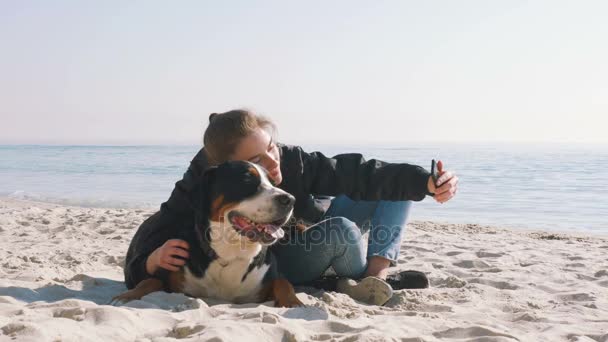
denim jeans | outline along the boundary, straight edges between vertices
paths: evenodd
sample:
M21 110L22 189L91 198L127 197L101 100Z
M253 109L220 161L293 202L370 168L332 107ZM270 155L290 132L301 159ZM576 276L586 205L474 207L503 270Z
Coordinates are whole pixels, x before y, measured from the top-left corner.
M288 241L282 241L273 247L279 266L279 271L292 283L296 285L309 283L321 277L327 269L331 266L338 276L359 279L364 273L367 267L367 258L374 256L379 256L390 260L394 266L399 254L401 241L410 211L412 201L354 201L343 195L334 198L327 212L322 220L304 232L293 234ZM361 236L369 231L368 245L366 246Z

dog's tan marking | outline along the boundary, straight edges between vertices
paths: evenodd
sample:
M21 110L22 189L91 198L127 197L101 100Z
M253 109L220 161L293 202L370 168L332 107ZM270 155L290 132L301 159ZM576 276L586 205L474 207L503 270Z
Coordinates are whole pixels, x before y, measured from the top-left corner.
M211 215L211 221L220 222L224 222L225 216L224 214L228 211L237 206L237 204L233 203L228 203L230 204L226 204L218 209L216 212L212 212Z
M212 214L217 211L218 211L221 206L223 205L224 197L223 195L219 195L218 197L214 199L211 205L211 212Z
M175 272L171 272L169 275L168 284L168 288L171 292L182 293L183 293L184 274L184 270L182 267L179 271Z
M234 203L224 203L224 195L220 195L215 199L214 199L211 206L210 217L210 221L220 222L224 222L224 213L232 208L238 204Z
M256 169L258 168L251 166L253 167L251 167L247 170L258 178L260 178L260 175L258 170Z
M219 222L224 222L224 214L231 209L238 205L238 203L224 203L224 197L225 196L221 195L213 201L210 214L210 221Z
M293 287L289 281L285 279L276 279L271 282L269 288L265 290L269 292L269 297L274 299L274 303L276 307L296 307L305 305L297 298Z

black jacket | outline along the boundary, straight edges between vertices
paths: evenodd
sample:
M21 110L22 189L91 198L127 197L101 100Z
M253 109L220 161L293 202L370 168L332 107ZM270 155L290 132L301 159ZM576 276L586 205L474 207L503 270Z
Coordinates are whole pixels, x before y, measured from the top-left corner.
M295 196L296 200L294 211L294 217L309 224L317 222L325 213L324 206L312 196L324 195L333 196L344 194L354 200L409 200L420 201L425 197L430 173L421 167L408 164L388 163L372 159L366 162L361 154L343 154L328 158L319 152L307 153L297 146L279 145L283 180L279 187ZM149 255L168 240L177 237L179 229L191 229L194 224L194 216L188 198L197 180L209 166L203 147L192 161L182 180L178 181L169 199L161 205L160 210L142 223L132 240L125 261L125 281L128 288L132 288L142 280L150 277L145 270L145 262Z

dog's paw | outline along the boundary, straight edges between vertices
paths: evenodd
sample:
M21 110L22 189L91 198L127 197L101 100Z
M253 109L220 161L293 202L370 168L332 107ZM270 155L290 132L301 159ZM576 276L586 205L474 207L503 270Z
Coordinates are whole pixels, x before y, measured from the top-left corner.
M278 307L285 307L290 308L297 307L301 307L306 306L295 296L291 297L278 299L275 302L275 306Z
M133 300L138 300L142 297L132 291L128 291L112 298L108 305L116 306L123 305Z

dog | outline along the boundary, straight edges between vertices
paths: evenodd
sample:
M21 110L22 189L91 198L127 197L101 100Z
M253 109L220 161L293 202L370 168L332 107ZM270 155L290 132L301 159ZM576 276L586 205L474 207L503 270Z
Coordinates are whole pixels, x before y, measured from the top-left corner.
M273 300L276 307L294 307L304 305L296 296L292 285L279 275L275 258L269 247L284 236L285 232L281 227L289 221L293 212L295 197L274 186L265 169L253 163L242 161L230 161L207 170L195 187L190 198L195 214L195 225L185 229L176 237L187 241L190 247L190 257L182 268L176 272L162 271L164 275L141 281L135 288L113 298L110 304L118 304L141 298L149 293L162 290L181 293L194 297L214 298L235 303L247 303Z

